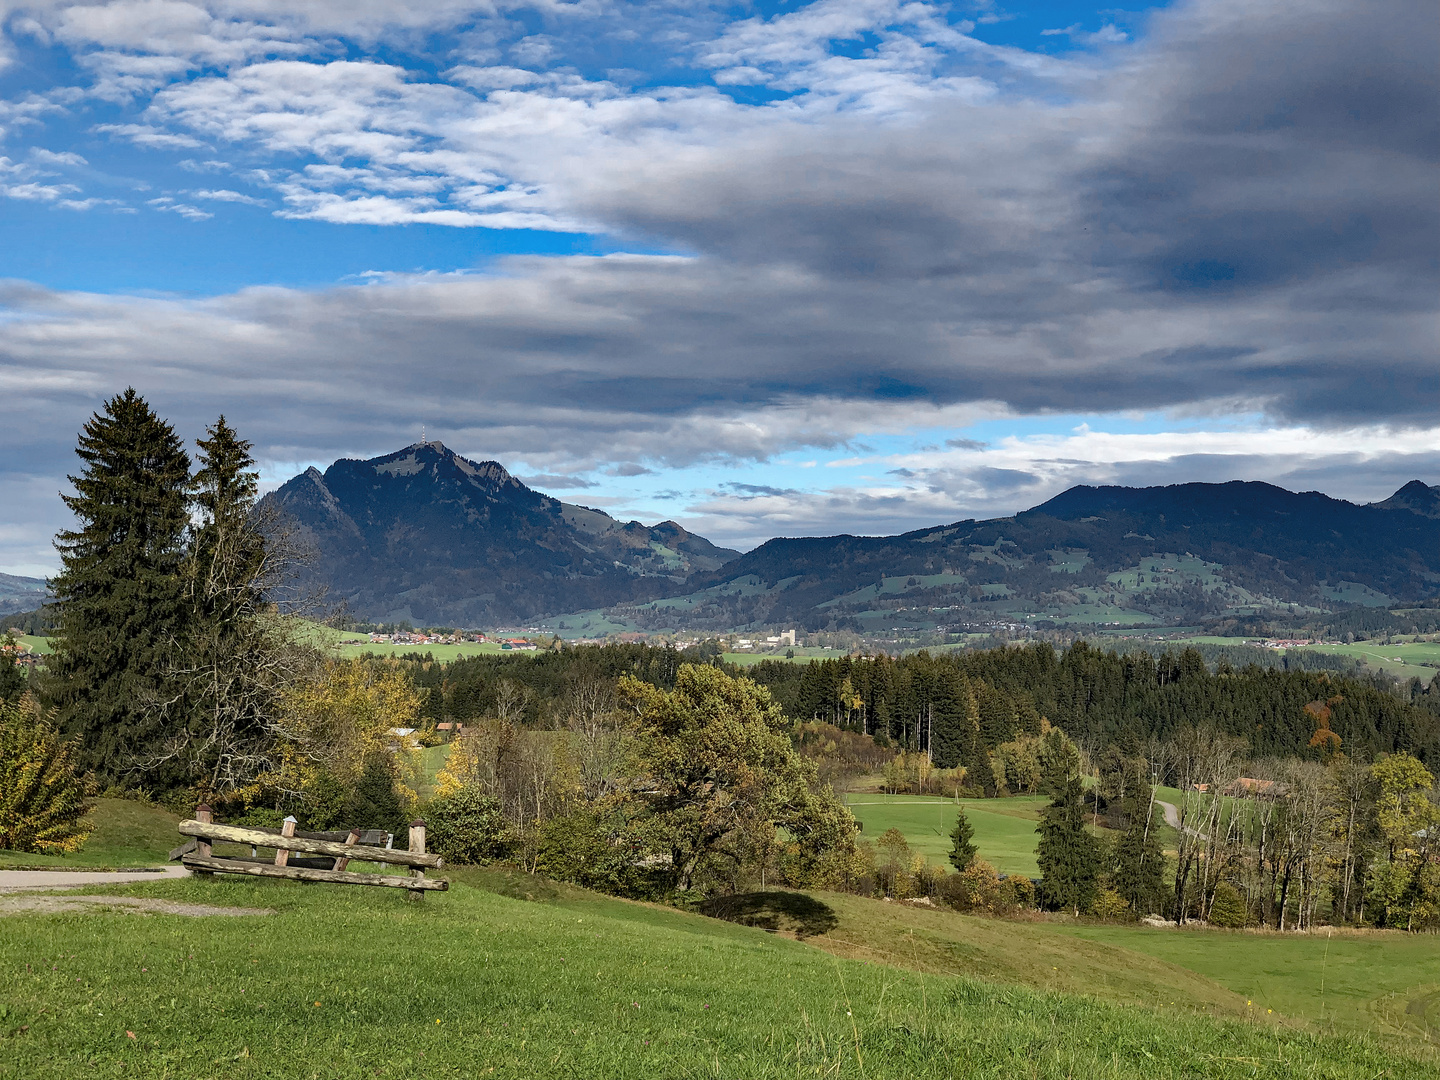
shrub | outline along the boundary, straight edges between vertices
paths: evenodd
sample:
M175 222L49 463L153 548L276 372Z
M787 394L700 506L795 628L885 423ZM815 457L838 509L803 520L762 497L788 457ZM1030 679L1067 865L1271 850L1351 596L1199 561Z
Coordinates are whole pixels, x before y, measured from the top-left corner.
M509 846L509 830L498 801L473 785L466 785L434 799L424 808L427 831L427 846L448 862L459 864L474 864L492 861L507 854Z
M1227 882L1221 882L1217 887L1213 898L1208 922L1215 926L1232 929L1243 928L1248 922L1245 900L1236 888Z
M90 830L84 819L92 806L85 799L93 790L91 779L76 774L75 761L79 740L63 740L52 728L32 697L27 695L15 703L0 702L0 848L33 853L56 854L78 852Z
M932 898L942 894L946 881L949 876L943 867L933 865L926 862L913 875L915 891L917 895Z
M987 862L976 858L963 871L946 876L942 885L942 898L950 906L959 911L992 911L1001 906L1001 887L1000 880L993 866Z
M1134 918L1134 914L1125 898L1114 889L1107 888L1099 890L1089 912L1099 918L1110 920L1130 919Z
M638 837L631 835L623 822L612 821L590 811L581 810L549 820L541 828L537 844L536 867L539 872L555 878L616 895L632 897L653 897L663 892L663 861L647 854Z
M1036 903L1036 889L1034 883L1029 878L1022 875L1012 875L1005 877L1001 882L1000 887L1001 901L1009 905L1024 908L1033 908Z

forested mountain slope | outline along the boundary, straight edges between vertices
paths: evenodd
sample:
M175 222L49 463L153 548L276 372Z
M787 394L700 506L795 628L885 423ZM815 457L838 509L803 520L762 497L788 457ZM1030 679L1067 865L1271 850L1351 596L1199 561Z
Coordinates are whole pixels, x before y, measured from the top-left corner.
M1440 519L1426 516L1416 482L1382 505L1360 506L1315 492L1293 493L1269 484L1238 482L1149 488L1077 487L1011 518L956 523L888 537L839 536L772 540L721 568L692 577L685 594L638 606L625 613L643 624L722 628L791 623L809 629L925 628L1008 619L1038 625L1112 625L1179 624L1276 611L1298 618L1357 606L1425 605L1440 595Z
M314 467L265 498L262 504L290 523L317 552L313 572L354 615L384 620L410 619L423 625L479 626L522 623L542 615L662 595L695 572L715 569L736 556L669 521L650 528L637 522L621 523L599 511L566 503L528 488L496 462L470 462L437 442L425 442L371 460L340 459L322 474Z
M41 606L47 598L46 582L42 579L11 575L0 573L0 615L33 610Z

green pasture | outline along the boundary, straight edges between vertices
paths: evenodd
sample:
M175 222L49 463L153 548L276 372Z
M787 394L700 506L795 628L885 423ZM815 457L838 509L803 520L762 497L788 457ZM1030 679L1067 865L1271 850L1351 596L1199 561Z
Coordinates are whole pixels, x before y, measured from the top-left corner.
M837 659L847 655L844 650L815 647L795 647L793 651L795 655L788 659L785 654L788 649L777 652L727 652L722 654L722 660L743 667L752 666L764 660L786 661L804 664L816 659Z
M949 834L956 820L957 801L939 797L850 793L844 798L862 827L862 837L872 842L892 827L904 834L912 849L937 865L946 866L951 844ZM979 856L994 865L999 872L1038 877L1035 853L1039 815L1049 799L1025 796L1006 799L961 799L958 803L973 826Z
M1368 666L1405 679L1417 676L1427 683L1440 671L1440 641L1427 641L1400 643L1385 645L1370 641L1351 644L1328 644L1305 646L1305 650L1352 657L1364 661Z
M32 635L20 635L18 640L26 645L30 651L48 655L53 651L53 644L51 638Z
M248 916L133 915L105 909L5 915L0 949L0 1077L48 1078L503 1077L934 1077L1129 1080L1254 1077L1270 1080L1354 1080L1435 1075L1415 1048L1357 1035L1317 1034L1288 1021L1231 1019L1240 1005L1217 982L1140 952L1043 929L822 894L764 893L752 907L822 946L684 912L603 898L518 875L459 870L451 890L415 903L396 891L217 877L147 883L105 893L273 912Z
M1341 581L1337 585L1321 587L1321 592L1331 600L1370 607L1387 607L1394 603L1393 599L1387 595L1376 591L1361 583L1350 581Z
M385 656L428 655L438 662L450 662L462 658L480 655L534 655L528 651L504 650L497 644L489 642L468 642L457 644L400 644L367 642L357 645L332 645L334 653L342 658L375 655Z
M1136 951L1196 972L1253 1002L1252 1011L1258 1015L1281 1014L1311 1022L1320 1028L1353 1031L1399 1029L1429 1042L1440 1039L1440 1015L1425 1010L1440 989L1440 936L1389 931L1320 931L1308 934L1211 930L1202 928L1167 930L1125 926L1054 924L1051 929L1091 941ZM1406 1008L1418 1000L1421 1009Z
M1440 641L1422 641L1401 642L1385 645L1372 641L1301 646L1301 650L1349 657L1364 661L1368 666L1405 679L1416 676L1427 682L1440 670ZM1254 637L1238 638L1196 634L1175 640L1175 644L1202 643L1230 646L1242 645L1256 641Z

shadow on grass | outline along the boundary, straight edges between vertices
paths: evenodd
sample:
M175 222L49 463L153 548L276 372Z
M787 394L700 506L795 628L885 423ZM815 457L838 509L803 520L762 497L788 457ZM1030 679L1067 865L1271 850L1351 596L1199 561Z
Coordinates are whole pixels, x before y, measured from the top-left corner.
M828 905L806 894L786 891L763 891L713 898L701 904L698 910L707 916L774 932L790 932L800 938L827 933L838 925L838 917Z

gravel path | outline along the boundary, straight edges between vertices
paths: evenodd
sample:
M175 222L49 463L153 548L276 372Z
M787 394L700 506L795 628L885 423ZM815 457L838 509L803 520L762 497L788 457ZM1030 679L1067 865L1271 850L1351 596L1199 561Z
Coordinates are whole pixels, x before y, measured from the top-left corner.
M88 911L107 909L140 914L158 913L198 917L205 916L256 916L274 914L274 909L231 907L184 903L152 898L86 895L13 895L0 898L0 917L19 914Z
M136 871L0 870L0 893L10 893L101 885L126 884L189 876L189 871L179 865L150 870Z

